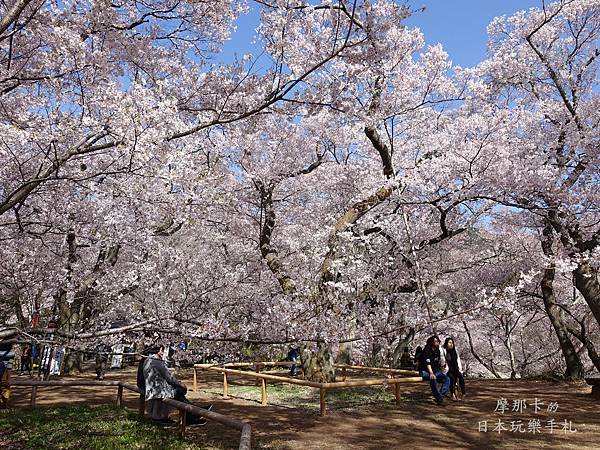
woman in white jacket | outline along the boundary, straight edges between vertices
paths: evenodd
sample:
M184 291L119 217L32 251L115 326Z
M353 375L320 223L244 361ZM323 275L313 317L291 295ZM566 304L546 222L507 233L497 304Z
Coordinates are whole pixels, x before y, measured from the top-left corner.
M455 345L453 337L447 337L442 348L442 357L445 362L447 375L450 379L450 390L453 400L457 400L456 391L456 383L458 380L462 396L463 401L465 397L465 384L461 359Z

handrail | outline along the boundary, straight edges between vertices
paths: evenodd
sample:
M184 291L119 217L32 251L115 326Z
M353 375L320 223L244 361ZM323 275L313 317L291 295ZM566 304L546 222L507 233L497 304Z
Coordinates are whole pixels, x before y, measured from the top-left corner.
M293 364L298 364L291 361L263 361L259 362L254 362L250 363L242 362L237 362L223 363L221 364L217 363L213 364L209 363L194 364L195 367L200 367L204 368L209 367L229 367L227 368L236 367L240 367L263 366L289 366Z
M334 367L344 369L364 371L371 372L378 372L394 374L403 375L409 375L418 376L419 372L414 370L413 370L386 368L375 367L363 366L352 365L334 364Z
M278 381L286 383L318 388L322 387L322 383L314 382L292 378L274 375L267 374L258 372L237 370L219 367L207 367L203 369L219 372L223 372L231 374L251 377L274 381Z
M258 372L244 371L212 366L214 367L203 367L203 369L224 373L268 380L317 388L333 388L354 387L375 385L411 382L418 382L422 381L422 377L411 377L393 378L361 380L346 381L321 383L317 382L267 374Z
M123 382L117 381L80 379L82 380L25 380L11 379L11 386L99 386L119 386ZM139 391L138 386L134 387Z
M262 367L265 366L277 366L286 367L297 363L290 361L264 361L266 362L243 363L234 363L212 364L205 363L201 364L194 364L193 367L206 369L214 367L231 368L239 367L238 368L258 366ZM393 374L418 376L419 372L414 370L399 369L375 367L353 365L337 364L333 364L335 368L373 372L389 373Z
M185 412L211 420L241 431L239 450L251 450L251 427L249 424L227 416L172 399L163 399L163 403L170 405L180 411L180 433L184 437L186 424L185 417ZM118 387L117 401L117 406L122 406L122 402L123 388L140 394L140 403L139 414L143 416L144 412L145 398L141 390L135 385L121 381L99 380L88 380L82 379L80 380L11 380L11 386L28 386L32 387L31 400L31 406L35 407L36 402L37 388L41 386L114 386Z
M230 427L241 431L241 434L239 450L249 450L251 441L251 429L250 425L246 423L199 407L172 399L164 399L163 402L178 409L180 411L189 412L195 415L201 416L207 419L213 420Z
M325 402L326 390L353 387L360 387L391 384L394 385L396 403L400 404L400 385L404 383L419 383L424 380L421 376L417 376L419 372L400 369L375 368L364 366L335 365L343 370L343 381L323 383L267 374L253 371L239 370L231 369L226 367L239 366L244 367L266 365L282 365L290 362L271 363L273 362L260 362L256 363L232 363L220 365L204 364L196 364L193 366L194 372L194 382L193 386L195 393L197 390L197 369L202 369L210 371L215 371L223 374L223 398L228 399L228 383L227 374L238 375L247 378L254 378L261 381L261 403L263 406L267 405L267 395L266 380L278 382L318 388L320 392L320 415L324 417L326 407ZM345 381L345 373L347 369L390 373L400 375L414 375L396 378L375 379L357 380Z

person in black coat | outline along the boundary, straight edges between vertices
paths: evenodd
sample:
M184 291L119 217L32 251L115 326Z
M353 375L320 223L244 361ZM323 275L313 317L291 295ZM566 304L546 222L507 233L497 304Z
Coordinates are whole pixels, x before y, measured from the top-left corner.
M434 335L429 338L421 355L419 370L424 380L429 382L433 394L438 405L442 405L444 397L447 395L450 384L450 379L442 370L441 365L440 338ZM442 384L441 392L438 389L438 383Z

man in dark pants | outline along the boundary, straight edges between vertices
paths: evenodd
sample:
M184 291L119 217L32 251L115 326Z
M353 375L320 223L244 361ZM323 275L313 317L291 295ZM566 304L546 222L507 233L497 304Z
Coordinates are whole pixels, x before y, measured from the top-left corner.
M21 357L20 375L22 375L25 370L31 378L32 375L31 352L31 346L27 344L24 345Z
M429 381L435 400L438 405L443 405L443 400L448 392L450 384L450 380L447 375L442 372L440 363L441 359L440 346L440 340L438 336L431 336L428 340L421 356L419 370L424 380ZM437 383L442 383L441 393L438 389Z
M292 364L290 368L290 376L296 376L300 374L300 371L298 367L298 360L300 356L300 353L298 349L293 347L290 347L290 349L288 353L288 360L292 362Z
M96 346L95 351L95 364L96 380L103 380L106 369L107 364L111 347L104 343L101 343Z

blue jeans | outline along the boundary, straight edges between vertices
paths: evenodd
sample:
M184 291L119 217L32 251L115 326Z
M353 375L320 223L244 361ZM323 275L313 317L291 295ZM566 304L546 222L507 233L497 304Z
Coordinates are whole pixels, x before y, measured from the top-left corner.
M431 380L427 371L422 371L421 374L424 380L429 382L431 387L432 392L436 400L440 400L444 398L447 394L450 386L450 379L447 375L442 372L435 373L436 378L435 380ZM442 387L441 391L438 391L437 383L442 383Z
M297 365L297 359L295 358L291 359L292 363L293 363L290 368L290 375L293 376L297 376L300 372L300 371Z

